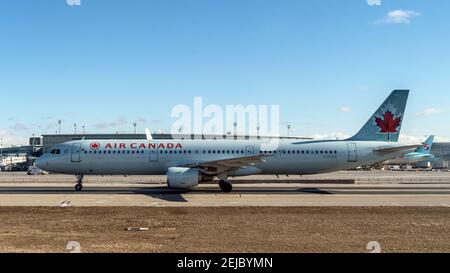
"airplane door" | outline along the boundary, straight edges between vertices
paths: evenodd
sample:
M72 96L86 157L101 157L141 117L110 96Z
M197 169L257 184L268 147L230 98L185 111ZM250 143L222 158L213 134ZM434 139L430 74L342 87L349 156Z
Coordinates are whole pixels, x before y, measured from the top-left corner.
M74 162L81 162L81 143L75 143L77 144L73 144L72 148L71 161Z
M151 149L150 152L150 162L157 162L158 160L158 149Z
M246 149L246 156L254 156L254 147L252 146L247 146Z
M348 146L348 162L357 162L358 158L357 157L357 147L356 143L349 143Z

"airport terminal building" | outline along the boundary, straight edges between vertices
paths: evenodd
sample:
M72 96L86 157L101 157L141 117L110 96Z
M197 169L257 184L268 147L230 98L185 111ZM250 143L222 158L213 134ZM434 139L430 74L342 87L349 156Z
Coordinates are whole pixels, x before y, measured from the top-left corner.
M432 159L426 162L423 162L416 164L419 167L426 167L427 163L431 163L432 167L436 169L449 169L450 165L450 142L442 142L438 143L434 143L430 152L436 156Z

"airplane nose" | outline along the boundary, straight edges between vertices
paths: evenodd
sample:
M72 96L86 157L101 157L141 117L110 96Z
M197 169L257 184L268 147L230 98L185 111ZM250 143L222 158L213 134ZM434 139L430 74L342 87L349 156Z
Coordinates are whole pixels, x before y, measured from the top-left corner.
M46 161L44 157L45 156L42 156L38 158L35 163L36 167L42 170L43 170L43 169L45 166L45 161Z

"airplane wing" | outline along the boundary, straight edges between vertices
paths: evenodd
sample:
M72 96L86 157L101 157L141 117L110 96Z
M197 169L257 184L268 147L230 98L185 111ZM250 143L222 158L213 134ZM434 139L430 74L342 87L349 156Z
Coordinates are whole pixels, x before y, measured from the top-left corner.
M216 174L232 170L237 170L244 167L254 165L257 163L265 162L264 158L268 155L258 155L256 156L239 157L233 158L220 160L200 162L198 163L190 163L181 165L178 167L195 168L203 169L205 173Z
M406 145L408 146L403 146L391 147L375 149L374 151L384 155L385 154L393 153L410 150L418 148L418 147L422 145Z

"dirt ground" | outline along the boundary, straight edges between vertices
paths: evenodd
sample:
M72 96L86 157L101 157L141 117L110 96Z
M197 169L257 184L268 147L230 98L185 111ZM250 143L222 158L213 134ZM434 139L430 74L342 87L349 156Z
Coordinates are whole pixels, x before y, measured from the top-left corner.
M308 207L286 208L267 207L223 208L155 208L133 207L102 208L98 207L77 208L23 207L0 207L0 252L71 252L66 249L70 241L79 242L81 252L231 252L369 252L366 245L373 240L379 242L382 252L450 252L450 208L424 207ZM125 231L129 227L147 227L149 231L137 232Z

